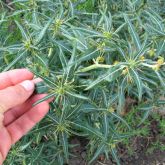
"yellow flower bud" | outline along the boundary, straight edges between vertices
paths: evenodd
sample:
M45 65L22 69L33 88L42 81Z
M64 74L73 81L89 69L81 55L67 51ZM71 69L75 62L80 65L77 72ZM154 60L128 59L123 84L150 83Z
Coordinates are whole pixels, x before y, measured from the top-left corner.
M64 20L57 19L55 23L57 25L55 26L59 26L58 27L62 25L63 21Z
M113 65L117 65L119 62L120 61L115 61L113 64Z
M112 107L111 107L107 110L111 113L114 113L115 111L116 110Z
M116 144L114 143L109 145L112 147L110 148L114 149L116 146Z
M153 49L153 48L149 50L148 53L150 57L153 57L155 54L156 49Z
M96 122L95 125L97 128L100 128L100 123L98 122Z
M112 38L112 33L106 31L102 33L104 34L103 35L104 37L109 39Z
M142 57L141 55L139 59L142 61L146 60L145 59L145 58L142 54Z
M23 41L25 49L29 51L31 51L32 41L30 39L26 41Z
M105 60L106 59L102 56L98 56L96 59L96 62L101 63L103 63Z
M160 65L162 65L164 62L164 58L163 57L159 57L158 61L157 59L157 64Z
M103 43L99 43L97 47L98 50L103 51L105 46L105 42L101 42Z
M128 67L126 67L122 72L123 75L126 75L129 71Z

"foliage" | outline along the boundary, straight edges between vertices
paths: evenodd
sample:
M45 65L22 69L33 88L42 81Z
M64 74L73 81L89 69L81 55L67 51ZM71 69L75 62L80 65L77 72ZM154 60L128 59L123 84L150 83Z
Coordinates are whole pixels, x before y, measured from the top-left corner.
M29 139L28 136L23 139L21 143L17 146L21 156L21 152L26 149L28 154L18 161L24 164L32 164L37 161L40 164L60 164L69 163L70 149L75 146L70 145L70 139L76 135L88 139L90 143L86 146L88 151L88 162L92 163L100 154L104 154L108 160L110 154L114 157L115 161L120 164L117 154L116 144L132 134L132 129L129 122L123 119L122 115L124 115L128 97L132 98L138 106L138 110L143 114L138 124L141 125L155 106L159 106L160 101L159 97L164 96L165 82L164 83L165 75L164 71L165 25L164 23L165 15L163 8L165 5L165 1L135 0L62 0L14 0L7 5L4 1L0 1L0 55L1 71L6 71L13 68L27 67L38 77L40 77L44 80L44 84L39 85L38 92L42 93L45 89L49 94L35 105L53 96L56 97L51 104L51 109L49 113L42 123L34 130L34 136ZM8 160L12 164L14 160L12 150ZM48 142L43 143L43 137L49 138ZM32 150L34 154L30 155ZM124 130L119 127L124 127Z

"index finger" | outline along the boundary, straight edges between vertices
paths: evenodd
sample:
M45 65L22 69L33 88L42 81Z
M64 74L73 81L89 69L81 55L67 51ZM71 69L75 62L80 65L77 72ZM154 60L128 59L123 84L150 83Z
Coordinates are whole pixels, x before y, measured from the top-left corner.
M25 69L15 69L13 70L1 73L0 74L0 90L8 87L11 86L15 85L25 80L29 80L33 79L33 75L34 77L33 72L32 74L29 70Z

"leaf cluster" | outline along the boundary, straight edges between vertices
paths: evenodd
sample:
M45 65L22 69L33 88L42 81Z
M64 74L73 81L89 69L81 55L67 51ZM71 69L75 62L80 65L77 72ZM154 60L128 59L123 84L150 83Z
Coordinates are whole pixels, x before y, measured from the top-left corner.
M74 135L83 137L89 140L89 144L86 146L88 150L88 160L91 164L100 154L104 154L108 160L110 152L118 164L120 164L115 146L125 138L131 135L131 127L123 118L128 97L134 99L137 105L143 105L138 109L145 113L138 125L142 124L154 107L159 105L159 97L164 95L165 83L164 62L165 54L165 23L164 25L165 14L162 8L165 4L165 1L157 1L141 0L137 1L133 0L89 0L85 1L71 0L14 0L7 4L0 0L0 55L1 71L6 71L13 68L25 67L30 69L37 77L41 77L45 82L37 87L37 91L40 93L47 91L49 95L35 103L35 105L53 96L55 98L51 105L51 109L44 123L38 130L42 130L43 134L38 132L37 136L41 137L46 136L49 140L49 146L54 146L54 156L41 159L43 164L47 161L59 164L69 163L70 151L70 140ZM120 132L119 125L125 125L126 131ZM30 161L27 157L25 164ZM45 131L41 129L46 127ZM43 152L41 147L40 153Z

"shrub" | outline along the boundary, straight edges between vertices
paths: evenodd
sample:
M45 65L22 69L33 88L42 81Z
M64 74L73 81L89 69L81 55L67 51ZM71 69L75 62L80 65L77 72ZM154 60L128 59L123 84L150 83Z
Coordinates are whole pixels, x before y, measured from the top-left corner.
M7 4L3 1L0 1L0 18L0 32L1 36L0 41L0 55L1 71L6 71L13 68L25 67L30 69L37 77L41 77L45 82L37 85L37 92L41 93L47 91L49 95L35 103L35 105L53 96L55 97L48 115L36 128L34 132L35 137L30 137L37 147L28 142L29 140L28 136L23 139L20 145L23 149L28 148L27 154L24 158L24 164L34 163L37 159L37 163L54 163L61 164L68 163L71 155L70 149L75 147L70 144L70 140L74 135L85 138L90 143L86 146L88 153L87 159L90 164L101 154L105 154L106 158L111 154L117 163L120 164L117 154L116 144L125 138L131 136L132 129L130 125L125 121L123 117L130 108L126 108L128 99L131 98L137 106L141 114L142 112L141 120L138 124L142 124L153 108L163 102L159 98L164 95L165 83L164 63L165 33L165 26L164 22L165 16L164 10L165 5L164 1L141 0L137 1L133 0L80 0L15 0ZM42 136L46 136L49 142L42 143ZM31 156L35 158L29 159L31 149L35 154ZM120 130L120 125L125 125L125 129ZM8 162L13 161L11 153ZM23 160L17 160L19 163Z

